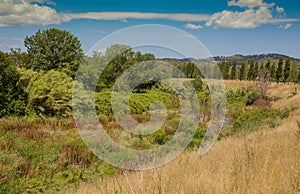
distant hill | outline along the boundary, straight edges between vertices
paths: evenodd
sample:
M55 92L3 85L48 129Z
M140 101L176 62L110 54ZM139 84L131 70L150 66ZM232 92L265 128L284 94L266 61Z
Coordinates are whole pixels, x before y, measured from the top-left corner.
M268 54L264 54L250 55L244 55L238 54L231 56L219 56L213 57L216 62L219 63L219 62L232 61L236 60L236 61L238 65L243 63L246 62L251 63L252 59L253 60L257 62L262 62L266 63L270 58L271 62L275 62L273 61L277 62L280 58L283 58L285 60L289 58L293 61L295 61L300 62L300 59L295 58L280 54L272 53ZM200 59L196 60L192 58L176 59L169 58L165 58L161 60L173 60L181 62L185 62L194 61L205 62L209 60L207 59Z

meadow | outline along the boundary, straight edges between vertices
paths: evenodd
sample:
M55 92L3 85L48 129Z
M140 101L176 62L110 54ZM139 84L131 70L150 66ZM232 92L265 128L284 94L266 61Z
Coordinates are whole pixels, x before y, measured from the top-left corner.
M200 122L195 135L188 147L178 158L162 167L145 171L129 171L116 168L100 160L88 149L78 133L75 123L72 119L42 118L32 117L8 117L0 119L0 149L1 153L0 184L2 193L37 193L41 192L82 193L295 193L299 192L300 186L299 146L300 130L297 124L299 120L299 94L292 94L295 88L300 89L298 84L278 84L272 83L268 95L271 100L267 103L261 103L257 96L250 106L246 104L253 96L253 82L225 81L228 95L227 109L227 116L233 119L227 130L222 131L219 140L207 154L200 156L198 152L198 148L205 134L206 122ZM107 133L115 142L134 149L150 149L163 144L170 139L175 132L180 119L175 113L178 106L178 100L173 94L160 91L156 88L145 93L135 93L131 95L130 107L134 118L139 122L147 122L150 117L145 111L151 102L160 100L169 108L168 117L162 129L151 135L144 137L127 133L119 126L114 117L109 114L99 114L99 119ZM111 111L109 103L102 103L107 101L108 91L97 93L96 108L100 112ZM208 92L204 90L197 94L200 102L206 101ZM201 106L201 110L208 108Z

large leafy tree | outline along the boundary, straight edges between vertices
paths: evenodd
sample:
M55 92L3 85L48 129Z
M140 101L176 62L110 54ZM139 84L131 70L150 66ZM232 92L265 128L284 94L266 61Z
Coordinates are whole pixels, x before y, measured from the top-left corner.
M10 55L13 60L15 65L19 67L30 68L30 59L27 53L26 52L22 52L20 48L13 49L13 47L10 51L9 55Z
M71 78L64 73L53 70L49 70L46 74L30 79L27 89L28 96L28 100L29 104L33 107L37 114L41 116L52 116L67 117L72 115L72 110L71 106L73 82Z
M81 46L79 39L68 31L52 28L53 29L39 30L35 33L37 34L25 38L24 44L27 49L28 54L31 60L32 68L37 71L42 70L48 71L52 69L59 69L65 71L73 77L84 55Z
M1 52L0 53L0 117L7 115L15 114L18 115L23 115L24 113L25 105L24 98L23 94L21 90L17 85L18 81L19 81L20 75L14 63L12 58L7 53Z
M92 64L94 60L98 58L99 59L104 58L101 60L107 63L108 63L101 73L97 87L97 91L101 90L101 88L106 87L110 87L114 84L117 79L125 70L139 62L153 60L155 59L154 55L149 53L143 54L139 52L134 52L131 46L118 44L113 44L108 48L106 49L105 54L104 56L99 56L95 55L89 60Z

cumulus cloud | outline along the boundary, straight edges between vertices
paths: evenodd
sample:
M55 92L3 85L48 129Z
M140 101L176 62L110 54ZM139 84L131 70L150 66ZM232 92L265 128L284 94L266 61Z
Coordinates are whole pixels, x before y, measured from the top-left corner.
M284 8L280 7L277 6L276 8L276 12L280 13L284 13L285 12Z
M51 1L33 0L28 1L24 0L2 0L0 3L0 26L19 25L40 25L59 24L62 22L67 21L61 15L56 12L56 10L48 6L40 5L36 3L45 3L49 4Z
M204 14L178 14L154 13L132 12L97 12L75 13L57 13L55 9L46 5L53 4L53 2L48 0L0 0L0 26L21 25L43 25L58 24L76 19L83 19L106 20L119 20L125 22L129 19L159 19L179 21L201 22L209 19L210 15Z
M245 9L242 11L236 11L226 10L213 14L210 19L206 22L205 26L216 28L243 28L247 29L256 28L266 24L274 24L281 25L281 28L287 29L292 26L289 24L283 24L281 23L294 22L298 22L300 19L286 18L284 8L278 6L274 9L275 3L266 3L261 0L228 0L228 6L237 6ZM274 10L276 11L274 14Z
M108 20L118 20L126 23L128 19L138 19L151 20L155 19L164 20L169 20L187 22L191 22L184 26L189 29L202 29L202 26L193 24L193 22L203 22L207 27L220 28L255 28L265 24L274 24L281 25L283 29L285 23L299 22L299 19L287 18L285 16L285 12L284 8L276 7L274 3L266 3L261 0L228 0L228 6L237 6L243 8L243 11L236 11L226 10L211 15L205 14L168 13L156 13L134 12L96 12L74 13L58 13L55 8L55 3L50 0L0 0L0 26L23 25L42 25L59 24L63 22L66 22L77 19ZM286 29L290 27L288 24Z
M185 28L190 29L196 30L201 29L202 29L204 28L200 25L196 25L191 23L189 23L185 25Z
M232 0L228 1L228 6L232 6L245 7L249 8L262 7L273 7L274 5L274 3L268 4L269 3L265 3L261 0Z
M271 14L269 9L265 7L260 7L260 8L256 10L252 9L248 9L242 12L238 12L238 11L234 12L225 10L221 12L215 14L206 22L206 26L210 27L212 26L216 28L220 27L225 28L255 28L261 26L262 24L266 24L273 18Z

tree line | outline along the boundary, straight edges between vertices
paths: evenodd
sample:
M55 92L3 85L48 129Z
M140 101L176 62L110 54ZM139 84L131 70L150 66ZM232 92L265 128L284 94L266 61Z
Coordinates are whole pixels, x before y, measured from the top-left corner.
M24 52L19 49L13 49L9 52L0 52L0 117L11 115L24 116L24 115L51 116L67 117L72 115L72 90L76 75L79 65L82 65L84 70L82 77L86 79L90 79L90 83L98 83L90 88L99 92L106 89L111 89L118 77L127 69L140 62L149 61L153 61L156 57L150 53L143 54L126 45L113 45L106 49L104 53L95 52L93 56L85 56L82 49L80 39L68 31L52 28L53 29L39 30L33 35L25 38L24 43L27 51ZM269 71L272 79L277 82L300 82L300 73L298 69L298 65L295 61L279 59L278 63L269 61L265 64L252 61L250 64L245 63L237 66L236 61L230 62L222 62L212 68L209 63L202 65L202 70L207 71L210 78L221 79L214 72L221 72L223 79L250 80L255 80L262 71ZM173 65L181 70L182 74L176 77L195 79L192 82L197 91L202 89L202 84L201 79L203 76L198 67L194 62L179 62L174 60L164 61ZM100 77L95 73L98 69L94 69L92 65L109 59L109 62L103 70ZM150 89L158 83L149 81L138 86L136 92ZM167 69L160 72L163 73L167 72Z
M262 62L258 62L253 60L249 63L245 62L238 66L236 61L227 61L218 63L223 79L228 80L248 80L253 81L257 79L261 74L267 71L269 73L271 80L278 83L280 82L287 83L287 82L300 83L300 75L299 66L297 62L290 59L283 60L281 57L278 61L271 62L270 58L266 63Z

